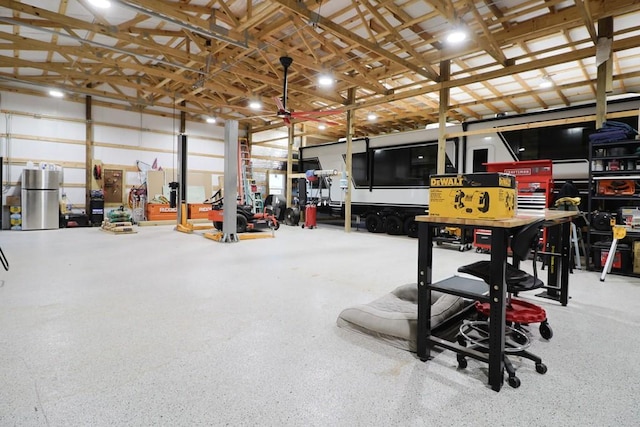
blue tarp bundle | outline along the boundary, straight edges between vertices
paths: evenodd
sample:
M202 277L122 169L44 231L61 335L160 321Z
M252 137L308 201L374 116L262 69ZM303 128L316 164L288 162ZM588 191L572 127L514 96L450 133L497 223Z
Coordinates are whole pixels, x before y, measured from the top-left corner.
M626 123L612 121L606 121L601 129L589 136L590 141L595 144L606 143L630 139L634 139L639 132Z

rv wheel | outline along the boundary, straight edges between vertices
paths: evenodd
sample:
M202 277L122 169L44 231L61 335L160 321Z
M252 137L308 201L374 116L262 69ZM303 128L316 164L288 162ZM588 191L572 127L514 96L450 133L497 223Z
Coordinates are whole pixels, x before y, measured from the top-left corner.
M369 232L376 233L381 233L385 231L383 222L380 216L376 214L368 214L365 220L366 227Z
M390 215L386 217L386 230L388 234L393 235L403 235L403 224L402 219L395 215Z
M404 225L404 231L409 237L416 238L418 237L418 224L413 217L410 217L405 220Z

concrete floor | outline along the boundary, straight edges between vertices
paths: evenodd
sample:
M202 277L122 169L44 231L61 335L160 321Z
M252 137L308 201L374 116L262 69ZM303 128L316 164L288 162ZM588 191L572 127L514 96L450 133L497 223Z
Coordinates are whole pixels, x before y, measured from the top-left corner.
M640 279L611 275L602 283L597 272L575 271L570 278L571 301L567 307L532 296L528 297L546 308L555 336L547 343L536 332L532 351L542 356L549 369L546 375L537 374L532 363L516 361L523 386L495 393L488 388L485 365L470 359L468 369L459 371L454 353L447 351L436 352L433 360L423 363L412 354L359 334L336 327L336 319L342 308L376 299L401 284L416 281L417 240L355 231L347 235L340 228L325 226L312 230L283 226L273 238L225 244L173 231L172 226L140 227L135 235L112 235L91 228L44 231L2 231L0 242L12 268L0 274L0 426L138 426L251 425L286 426L431 425L637 426L640 419L640 365L637 360L640 319ZM459 265L488 256L438 247L435 251L435 279L451 276Z

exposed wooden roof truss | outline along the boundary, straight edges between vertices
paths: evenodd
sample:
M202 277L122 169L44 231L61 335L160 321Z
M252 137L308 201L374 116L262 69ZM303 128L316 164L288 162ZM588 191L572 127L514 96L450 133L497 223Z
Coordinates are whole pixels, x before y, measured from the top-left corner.
M90 95L127 108L155 111L181 110L197 119L207 116L238 120L256 130L281 127L282 120L271 116L277 109L273 98L283 95L283 71L278 58L285 55L294 59L289 73L287 106L294 111L355 109L357 134L374 134L419 128L438 121L438 91L443 87L451 88L448 120L460 121L484 118L500 113L519 113L591 101L596 97L596 47L600 22L613 21L613 94L634 93L640 89L640 2L636 0L451 0L112 0L109 9L97 9L87 0L0 0L0 90L44 90L54 86L74 96ZM309 123L310 132L336 137L344 135L345 113L327 117L340 125L316 131L317 123ZM468 40L458 45L449 44L445 37L457 27L468 31ZM330 72L336 83L328 89L318 85L317 77ZM444 81L439 74L442 61L451 61L450 79ZM263 110L258 112L249 109L249 100L262 100ZM355 101L348 102L347 92L355 87ZM546 89L539 86L544 79L553 84ZM365 118L372 112L378 117L374 122Z

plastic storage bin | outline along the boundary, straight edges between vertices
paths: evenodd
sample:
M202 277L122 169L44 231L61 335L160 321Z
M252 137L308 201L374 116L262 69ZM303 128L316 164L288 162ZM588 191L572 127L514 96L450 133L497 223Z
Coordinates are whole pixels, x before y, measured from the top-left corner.
M618 243L615 256L613 261L612 270L617 272L626 273L631 272L631 250L629 245ZM601 270L604 266L611 246L612 241L602 241L594 243L593 247L593 253L594 267Z

